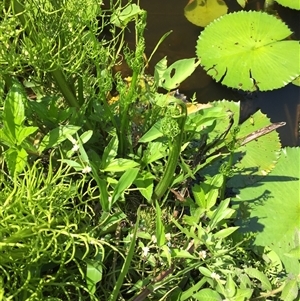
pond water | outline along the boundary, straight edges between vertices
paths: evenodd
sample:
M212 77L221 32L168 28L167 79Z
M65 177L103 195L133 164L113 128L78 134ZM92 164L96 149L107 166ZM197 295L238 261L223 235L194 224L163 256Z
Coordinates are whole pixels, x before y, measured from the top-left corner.
M210 101L222 99L241 101L242 105L242 118L245 119L259 109L270 117L272 122L286 121L287 125L279 129L281 140L284 146L291 146L300 145L299 134L300 112L300 88L291 84L283 88L268 92L242 93L226 87L214 81L205 71L198 67L196 71L193 75L180 85L180 92L185 94L189 97L196 93L197 101L203 103ZM170 64L178 59L195 57L195 45L202 28L189 23L184 15L184 8L189 0L140 0L140 6L147 11L148 15L147 20L147 28L145 34L147 49L146 54L148 57L159 40L166 32L173 30L172 34L168 37L158 49L150 64L149 72L153 74L153 66L166 55ZM299 19L300 15L298 11L287 9L277 6L279 14L295 34L294 38L299 39L300 35ZM261 2L249 0L252 9L258 8ZM236 0L226 1L229 5L236 3ZM295 57L295 63L298 63Z

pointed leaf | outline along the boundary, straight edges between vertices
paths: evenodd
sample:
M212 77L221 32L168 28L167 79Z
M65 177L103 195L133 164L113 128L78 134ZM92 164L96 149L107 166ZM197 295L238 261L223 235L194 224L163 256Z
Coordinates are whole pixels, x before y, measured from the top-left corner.
M69 125L62 125L52 130L46 135L45 135L40 144L38 150L40 153L47 149L54 147L58 145L62 142L66 140L68 135L74 135L80 128L79 126Z
M129 168L131 169L127 169L125 173L121 176L117 184L114 189L114 191L112 197L111 204L114 204L121 196L125 191L125 190L129 188L135 179L139 171L139 169L135 168Z
M160 247L164 245L166 240L165 235L165 228L163 224L162 218L162 214L161 209L157 201L156 202L156 219L155 217L156 223L156 233L157 245Z
M119 158L121 159L113 159L107 167L103 169L103 171L108 172L122 172L135 167L139 166L139 163L129 159L123 159Z
M38 127L22 127L17 133L16 137L17 139L17 145L21 145L24 140L32 134L38 130Z
M249 277L257 279L261 282L262 286L263 289L266 290L270 291L272 290L272 286L266 275L261 272L258 270L254 268L245 268L245 270L244 270L249 276Z
M223 299L217 292L211 289L207 288L205 288L194 294L194 298L197 300L202 301L222 301Z

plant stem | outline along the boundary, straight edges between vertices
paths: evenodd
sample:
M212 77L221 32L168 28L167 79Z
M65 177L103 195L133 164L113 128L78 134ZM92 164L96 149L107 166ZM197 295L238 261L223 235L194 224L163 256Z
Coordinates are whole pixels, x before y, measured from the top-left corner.
M170 141L169 155L165 170L161 180L160 180L155 189L153 196L153 201L161 198L170 186L173 180L174 175L178 162L181 151L182 142L184 133L184 128L187 115L187 109L185 104L183 102L179 103L180 107L181 107L182 113L178 120L178 124L180 129L180 133L175 137L173 141Z
M138 72L133 72L132 78L128 93L127 94L124 100L120 100L120 104L121 104L120 108L121 120L121 126L119 132L119 154L123 157L125 156L127 145L128 124L129 124L128 120L129 120L128 116L129 106L133 101L135 91L138 78Z

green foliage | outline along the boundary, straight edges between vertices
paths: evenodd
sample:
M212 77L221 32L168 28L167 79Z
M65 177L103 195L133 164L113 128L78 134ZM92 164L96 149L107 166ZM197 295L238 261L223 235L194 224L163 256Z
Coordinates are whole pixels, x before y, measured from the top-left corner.
M28 140L31 135L38 130L38 127L30 126L25 126L25 113L26 95L19 83L14 83L7 95L4 101L4 104L2 118L2 127L0 130L0 143L5 146L4 157L7 163L10 175L13 176L23 171L26 165L28 155L27 151L35 151L35 149Z
M146 26L146 12L130 1L124 7L120 0L107 10L96 1L46 1L37 7L35 1L6 1L1 12L0 85L0 216L0 300L145 300L227 300L238 301L261 298L274 298L293 301L297 299L299 280L293 271L299 256L295 203L278 204L278 200L288 199L287 195L277 187L279 182L270 182L286 176L296 178L295 170L286 168L296 155L287 149L288 162L277 162L280 146L276 129L284 124L271 124L269 119L259 111L239 125L239 104L223 100L203 106L190 102L175 89L193 72L201 61L193 58L179 60L168 66L166 57L157 63L153 77L146 74L144 30ZM271 190L275 199L252 207L250 212L244 210L244 197L250 205L264 193L261 189ZM266 229L260 233L246 227L238 221L243 213L246 219L259 220ZM274 219L262 216L271 211L282 212L287 229L280 224L275 228ZM134 50L126 44L124 37L130 23L136 37ZM120 63L128 65L132 76L125 78L116 69ZM241 189L232 200L232 191L228 187ZM288 191L296 191L293 181L289 181ZM254 183L258 186L255 193L247 186ZM287 277L286 272L293 272L294 277ZM168 33L160 40L153 53Z
M214 140L220 140L205 154L214 153L223 148L227 148L228 152L216 159L215 163L204 169L201 173L215 174L219 170L230 178L227 182L227 186L234 187L243 187L251 185L256 182L261 180L265 176L273 169L279 157L280 146L280 141L277 131L267 132L272 125L269 118L265 115L258 111L248 118L246 121L239 125L238 124L240 113L240 103L224 101L212 102L215 107L221 107L226 111L230 110L231 114L230 118L225 118L215 127L214 132L208 141L214 145ZM229 131L223 139L219 139L224 132L224 127Z

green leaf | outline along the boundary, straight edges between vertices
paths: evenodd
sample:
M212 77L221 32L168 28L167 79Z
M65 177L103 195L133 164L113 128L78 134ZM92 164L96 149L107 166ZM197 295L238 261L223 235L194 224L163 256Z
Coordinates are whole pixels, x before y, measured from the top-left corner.
M197 43L196 52L205 70L216 80L227 86L246 91L253 91L258 89L262 91L277 89L286 85L300 74L299 61L300 46L298 41L289 40L287 39L292 33L288 27L280 20L274 16L262 12L246 11L241 11L223 16L210 24L202 32ZM232 26L232 24L237 24L237 26Z
M192 188L193 195L196 203L200 208L202 208L206 209L207 207L207 205L205 197L204 183L200 183L199 185L197 184L195 184Z
M105 211L101 214L101 216L98 224L101 225L100 233L99 235L103 236L107 233L111 232L115 232L117 227L121 221L125 219L126 217L126 215L121 211L112 213Z
M151 142L147 144L147 148L146 149L143 153L143 157L142 160L145 165L149 164L167 156L167 149L168 147L166 143L158 142Z
M9 131L11 135L15 140L17 139L16 132L23 124L25 117L25 109L24 104L27 100L23 90L19 83L15 82L12 86L8 93L4 103L3 118L3 126Z
M238 4L243 8L244 8L248 0L237 0Z
M16 140L17 145L21 145L24 140L32 134L38 130L38 127L23 127L17 132L16 136L17 142Z
M104 257L102 253L100 251L95 258L91 259L86 259L85 261L87 266L86 275L86 280L88 289L91 294L94 294L96 290L96 284L102 280L103 270L102 266Z
M236 291L236 295L234 300L237 301L241 301L250 300L250 299L252 295L254 290L250 288L239 289L239 287ZM250 285L252 286L251 283Z
M165 228L163 224L163 220L162 216L161 209L158 202L156 200L156 218L155 216L156 224L156 235L157 243L158 247L160 247L164 245L166 240L165 235Z
M148 202L150 202L152 197L154 184L153 185L153 181L155 178L156 177L149 172L142 172L144 173L139 173L137 177L134 182L134 184L143 196L144 197L145 197Z
M166 56L158 62L155 66L154 74L154 78L156 85L157 86L161 86L162 84L163 79L163 75L167 68L167 60Z
M235 283L232 278L231 274L230 273L227 277L226 282L226 287L225 285L226 291L225 289L226 294L226 298L233 298L236 294L236 287Z
M222 186L224 181L224 176L221 174L217 174L207 181L207 182L210 187L210 189L209 190L205 192L206 204L206 208L209 209L213 207L216 203L218 197L219 191L219 190Z
M261 283L263 291L264 290L270 291L272 290L272 286L266 275L264 274L260 271L254 268L245 268L244 271L248 274L250 278L254 278L259 280Z
M82 164L79 163L75 161L67 159L62 159L61 162L65 163L69 166L72 167L77 171L82 171L83 167Z
M159 138L163 136L163 132L161 130L161 120L159 120L140 138L138 142L141 143L145 143L150 142Z
M223 229L219 231L213 235L215 237L213 238L219 239L217 238L221 239L225 238L229 236L239 228L240 227L229 227L224 229Z
M217 18L227 13L228 8L226 4L223 0L195 0L187 2L189 3L184 7L184 14L187 19L192 23L198 26L204 27Z
M210 270L204 267L199 267L199 270L201 274L205 276L210 278L212 273Z
M292 9L300 10L300 1L294 0L276 0L276 2L277 2L283 6L288 7Z
M122 175L114 189L113 195L112 196L111 205L113 205L120 197L125 191L125 190L129 188L134 181L137 176L139 169L137 168L128 168L125 173Z
M79 126L69 125L62 125L52 130L46 135L45 135L40 144L38 149L39 153L41 153L45 150L56 146L66 140L69 135L71 136L75 134L80 128Z
M293 301L297 298L299 293L297 280L295 279L290 279L289 281L288 279L285 285L281 294L280 299L283 301Z
M297 86L300 86L300 76L299 76L293 80L292 83Z
M27 156L28 156L27 152L23 149L22 148L20 149L11 148L6 151L5 151L4 155L10 175L13 176L22 172L24 169L27 163Z
M89 130L85 132L80 136L80 139L82 143L83 144L87 143L89 141L93 134L93 131L91 130Z
M279 136L276 130L252 140L244 145L239 145L247 136L272 124L269 118L259 110L244 122L240 125L238 125L239 117L239 103L234 104L233 102L225 101L212 102L214 106L223 107L223 110L228 111L228 110L232 111L234 120L232 128L238 127L239 130L236 136L237 142L234 156L233 157L233 165L231 178L226 183L228 187L243 187L251 185L258 181L262 180L275 166L275 164L279 157L281 146ZM202 175L208 174L213 175L218 173L221 165L226 161L228 162L229 158L229 153L224 156L221 156L208 166L201 171ZM214 129L213 133L209 135L209 143L222 134L229 124L228 118L219 121ZM218 148L225 144L225 147L233 138L232 133L228 133L226 140L220 145L218 145ZM216 149L212 149L212 151L216 151Z
M297 248L300 244L300 206L299 197L300 193L299 180L299 170L300 148L287 148L282 150L280 158L274 170L261 182L251 187L244 188L240 192L235 200L239 206L237 221L237 225L241 226L239 231L246 232L256 233L255 245L260 246L266 246L275 251L283 263L287 272L296 275L299 273L300 267L299 261L295 258L291 258L285 255L293 248Z
M169 266L171 266L172 259L171 254L170 248L166 245L162 245L161 248L161 257L166 257L167 261Z
M121 159L115 159L111 161L109 165L104 168L103 171L108 172L120 172L125 171L132 168L139 166L139 163L129 159L123 159L119 158Z
M230 201L230 199L226 199L222 201L221 202L217 208L214 212L209 223L209 227L212 229L214 229L218 224L219 223L223 221L223 220L231 217L235 211L235 210L228 208Z
M0 130L0 142L1 142L7 146L10 147L14 147L15 145L15 137L13 137L9 130L8 131L6 127L1 129Z
M238 174L234 176L228 181L227 186L232 187L242 187L251 185L260 180L270 172L275 166L275 164L279 157L281 145L278 132L275 130L252 141L238 148L234 157L235 166L238 170ZM244 122L239 128L237 139L242 139L248 135L256 131L271 125L270 119L259 110Z
M104 169L110 164L117 155L118 147L118 140L117 136L113 136L110 141L105 148L101 159L101 164Z
M119 9L115 11L111 18L110 22L116 26L122 28L126 27L126 25L138 15L142 12L143 12L138 5L134 4L128 4L124 9L120 10Z
M288 257L295 258L299 260L300 260L300 246L298 246L292 249L287 253L284 254Z
M197 300L202 301L222 301L223 299L217 292L211 289L207 288L205 288L194 294L194 298Z
M162 87L167 90L171 90L177 88L178 88L179 84L181 83L194 72L195 68L199 65L199 62L195 62L196 60L195 58L191 58L189 59L182 59L175 62L165 70L160 80L161 84L161 88Z
M172 258L182 258L198 260L200 258L198 258L194 256L189 252L186 250L179 249L173 248L170 250Z

